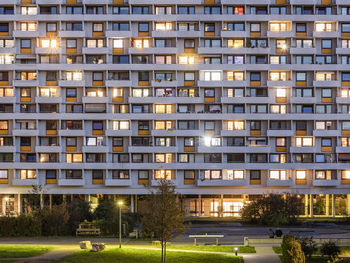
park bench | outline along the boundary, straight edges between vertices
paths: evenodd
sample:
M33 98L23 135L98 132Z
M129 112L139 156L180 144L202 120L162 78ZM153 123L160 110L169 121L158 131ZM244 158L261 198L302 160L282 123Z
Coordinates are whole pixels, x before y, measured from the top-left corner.
M78 225L80 226L76 229L76 236L83 235L100 235L100 229L96 227L93 223L85 222Z
M205 235L189 235L189 238L194 238L194 246L198 245L197 244L197 238L215 238L216 240L216 245L220 244L219 243L219 238L223 238L224 236L225 235L215 234L209 234L208 236L207 232Z

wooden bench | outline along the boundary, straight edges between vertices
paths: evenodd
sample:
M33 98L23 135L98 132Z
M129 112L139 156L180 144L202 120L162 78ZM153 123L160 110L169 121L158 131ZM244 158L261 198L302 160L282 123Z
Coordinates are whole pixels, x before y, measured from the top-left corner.
M100 229L96 227L93 223L84 222L84 223L79 224L79 228L76 229L76 236L81 235L100 235Z
M197 238L215 238L216 240L216 245L219 245L219 238L223 238L225 236L223 235L216 234L208 235L207 233L204 235L189 235L189 238L194 238L194 246L198 245L197 244Z

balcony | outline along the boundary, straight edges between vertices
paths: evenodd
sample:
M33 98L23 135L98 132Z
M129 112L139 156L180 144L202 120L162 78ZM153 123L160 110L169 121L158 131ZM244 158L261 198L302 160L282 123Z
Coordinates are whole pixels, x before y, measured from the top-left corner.
M131 186L132 184L132 183L131 179L105 179L104 183L106 187L107 186Z
M336 152L339 153L350 153L350 147L343 147L339 146L337 147L336 148Z
M0 151L1 153L5 153L16 152L16 146L0 146Z
M290 103L295 104L304 104L302 103L308 104L312 104L316 103L316 97L291 97L290 99Z
M333 130L313 130L313 136L322 137L332 137L341 136L341 132L339 130L335 130L335 129Z
M310 55L316 54L316 48L290 48L290 54L298 54L302 55L307 54L312 54Z
M35 129L31 130L19 129L16 129L12 130L13 137L14 136L39 136L39 130Z
M318 180L316 179L312 181L313 185L313 186L322 187L335 187L340 185L340 184L339 180L335 179L337 180Z
M83 152L92 153L105 153L107 152L109 147L107 146L83 146L82 149Z
M59 179L58 181L58 185L61 186L81 186L85 185L85 183L84 179Z
M152 179L151 182L151 186L159 186L160 184L160 180ZM172 180L174 179L170 180L166 180L168 181L174 185L176 185L176 180Z
M294 184L293 180L289 179L290 180L278 180L268 179L267 182L267 186L276 187L289 187L293 185Z
M178 84L177 80L166 81L164 80L160 81L156 80L152 80L151 83L152 86L157 87L173 87L178 86Z
M290 38L294 37L294 33L291 31L267 31L267 37L270 38Z
M316 147L298 147L292 146L294 147L290 147L290 152L293 153L312 153L316 152Z
M295 131L293 130L267 130L267 136L278 137L285 136L289 137L290 136L295 136Z
M111 87L127 87L132 85L132 84L131 80L106 80L105 83L106 86Z
M271 80L267 81L267 86L270 87L292 87L293 85L293 81L289 80L280 80L274 81Z
M87 96L83 96L82 98L82 102L85 103L108 103L109 101L109 97L97 97Z
M73 129L75 130L71 129L63 129L59 130L60 137L61 136L74 136L72 137L79 136L83 136L85 135L85 131L83 130Z
M60 31L58 32L58 36L61 38L81 38L85 37L86 33L87 32L83 30L81 31Z
M128 38L132 37L132 31L106 31L105 33L107 38L113 38L117 37Z
M35 103L62 103L62 97L35 97Z
M221 33L221 37L228 38L243 38L251 36L249 35L251 34L247 31L236 31L222 30Z
M80 87L85 85L85 81L83 80L60 80L58 84L58 86L71 87Z
M337 38L339 36L339 32L337 31L329 31L315 32L314 30L313 35L313 37L316 38Z
M336 87L340 86L340 81L334 80L327 80L323 81L313 81L313 86L320 87Z
M39 85L39 81L37 80L14 80L13 83L14 86L25 87L32 87L37 86Z
M105 135L108 136L131 136L132 134L132 130L116 130L109 129L105 130Z
M39 180L38 178L32 179L21 179L15 178L12 180L12 184L15 185L22 186L26 186L39 185Z
M224 186L222 187L229 186L243 186L248 185L247 179L226 180L218 179L220 180L211 180L207 179L203 180L199 179L198 181L197 179L197 186L202 186L206 187L211 186Z

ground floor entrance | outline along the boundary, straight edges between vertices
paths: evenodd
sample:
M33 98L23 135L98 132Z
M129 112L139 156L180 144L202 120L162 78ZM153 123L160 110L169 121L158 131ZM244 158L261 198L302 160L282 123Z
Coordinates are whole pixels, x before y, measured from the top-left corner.
M144 195L103 195L95 194L93 195L87 194L10 194L0 194L0 216L15 216L24 213L30 213L36 207L42 208L47 207L51 207L56 204L67 203L76 198L83 199L90 203L92 209L96 208L101 198L110 198L116 200L122 199L125 204L125 209L132 213L136 213L142 211ZM185 212L188 217L232 217L239 218L242 207L257 198L261 197L261 195L179 195L179 199ZM304 194L298 196L302 199L303 207L300 217L345 217L350 216L350 194Z

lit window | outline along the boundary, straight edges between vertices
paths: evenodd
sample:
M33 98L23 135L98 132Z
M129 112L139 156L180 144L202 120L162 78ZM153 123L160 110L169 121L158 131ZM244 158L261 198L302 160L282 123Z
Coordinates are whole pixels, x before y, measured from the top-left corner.
M20 170L20 178L23 179L36 179L36 171L34 170Z
M13 64L13 55L4 55L0 54L0 64Z
M240 180L244 179L244 170L227 170L225 171L224 169L223 174L223 180Z
M276 97L280 98L284 98L286 97L286 93L287 89L279 88L276 90Z
M205 71L204 74L204 80L207 81L221 81L221 72L219 71Z
M240 48L244 47L244 40L240 40L234 39L236 40L228 40L228 48Z
M41 42L42 49L43 48L57 48L57 40L53 39L43 39Z
M179 64L194 64L194 56L179 56Z
M123 97L123 89L121 88L114 88L113 91L113 97Z
M311 137L296 137L296 147L312 147L313 145L313 138Z
M113 121L113 130L129 130L129 121Z
M173 179L172 176L172 170L156 170L154 175L154 179L159 180L169 180Z
M227 72L227 80L232 81L240 81L244 80L244 72Z
M81 81L82 79L82 72L66 72L66 80L68 80Z
M288 25L287 27L287 23L270 23L270 31L276 32L287 31Z
M317 72L316 75L316 81L330 81L334 79L335 77L335 73L333 72Z
M270 170L269 173L269 179L272 180L287 180L287 172L284 170Z
M287 79L287 72L270 72L270 80L273 81L286 81Z
M119 39L114 39L113 42L113 47L116 48L123 48L123 40Z
M324 31L328 32L332 31L332 24L330 23L316 23L316 31L319 32L326 32Z
M173 30L173 23L167 22L165 23L156 23L155 28L156 31L166 31Z
M145 39L143 40L134 40L134 46L137 48L149 48L149 40Z
M296 179L302 179L300 180L306 179L306 171L296 171Z
M343 170L342 173L342 179L350 179L350 170Z
M228 121L228 122L227 125L228 123L227 129L230 130L244 130L244 121L240 121L236 120L238 121Z

